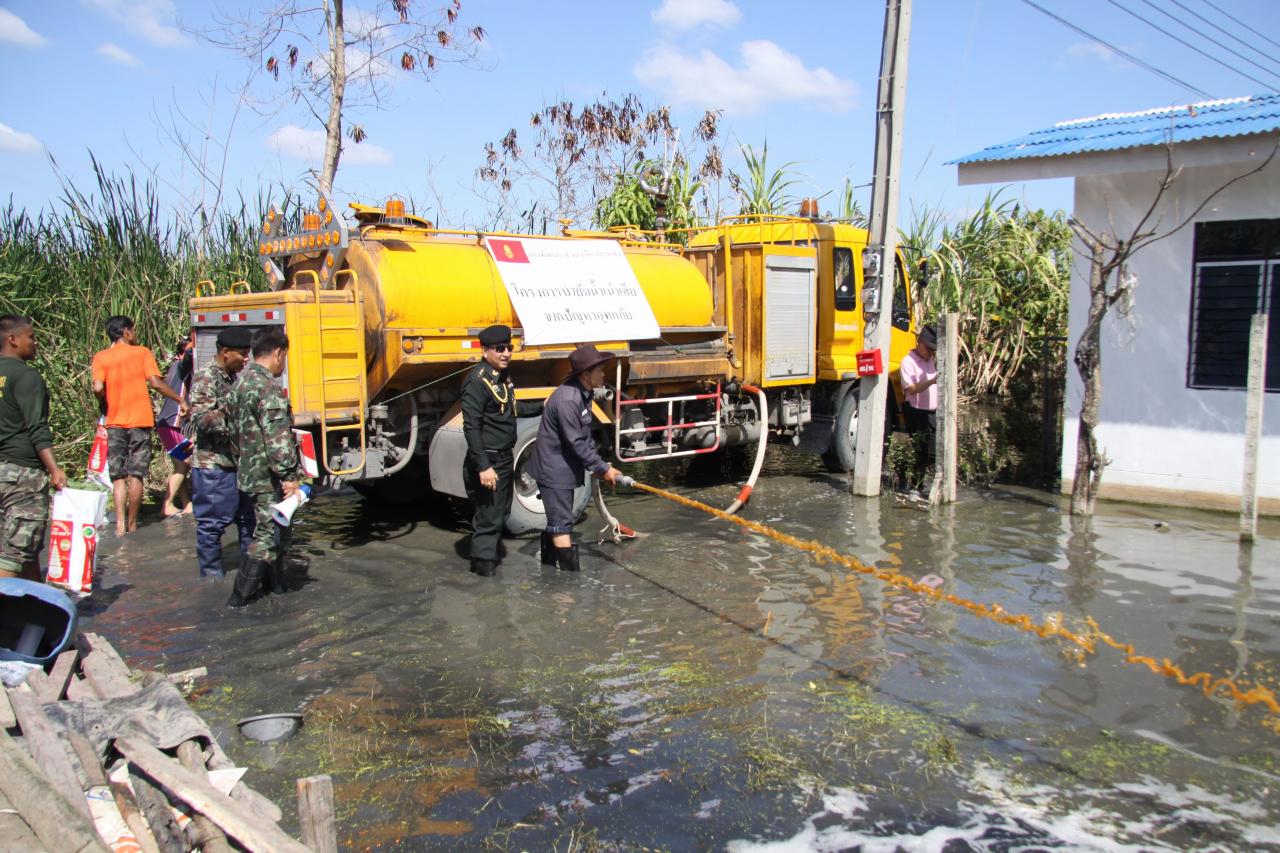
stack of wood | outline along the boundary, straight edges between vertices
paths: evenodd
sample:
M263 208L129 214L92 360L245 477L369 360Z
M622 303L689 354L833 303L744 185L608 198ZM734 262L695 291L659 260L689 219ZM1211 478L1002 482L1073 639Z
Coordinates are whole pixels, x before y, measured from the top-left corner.
M35 669L21 686L0 692L0 845L9 850L85 853L105 851L155 853L254 851L333 851L337 850L331 779L327 775L298 780L298 804L303 837L301 844L278 827L282 814L276 805L239 781L228 796L209 781L206 751L196 739L184 741L170 755L137 736L115 739L113 750L127 761L128 785L110 779L98 752L81 732L69 731L64 741L58 737L43 707L48 703L92 698L107 700L131 695L166 676L131 671L113 647L98 634L79 634L75 648L60 653L48 673ZM203 668L167 676L176 683L186 682L205 674ZM20 741L9 734L20 729Z

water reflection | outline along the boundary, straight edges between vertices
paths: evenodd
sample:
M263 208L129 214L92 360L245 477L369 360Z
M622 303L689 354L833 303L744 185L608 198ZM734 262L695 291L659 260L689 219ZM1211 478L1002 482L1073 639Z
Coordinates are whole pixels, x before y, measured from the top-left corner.
M1261 715L1126 665L1108 650L1082 663L1039 639L798 553L772 540L698 515L646 494L611 498L613 512L644 535L620 546L583 545L584 572L575 576L540 567L534 539L508 541L509 556L496 580L472 577L453 547L464 530L450 507L374 508L353 495L323 496L299 516L295 555L310 558L308 586L233 614L224 609L225 587L196 582L193 551L178 522L151 525L124 543L104 542L104 582L84 620L143 666L210 669L199 703L231 755L249 765L253 785L291 804L294 778L325 771L335 776L345 845L354 849L564 849L569 842L695 850L791 838L802 849L1049 846L1251 849L1279 845L1280 810L1264 787L1280 776L1279 738L1258 724ZM1280 540L1265 537L1249 550L1238 549L1229 517L1166 512L1162 529L1142 510L1106 508L1083 524L1016 490L962 494L962 502L930 512L850 495L845 481L783 451L770 451L765 478L746 515L944 590L1034 616L1094 617L1104 628L1183 665L1274 685L1280 659L1280 578L1256 567L1280 565ZM646 479L724 506L750 465L731 457L704 466L650 465ZM262 756L235 737L233 720L255 713L298 708L308 724L283 755Z

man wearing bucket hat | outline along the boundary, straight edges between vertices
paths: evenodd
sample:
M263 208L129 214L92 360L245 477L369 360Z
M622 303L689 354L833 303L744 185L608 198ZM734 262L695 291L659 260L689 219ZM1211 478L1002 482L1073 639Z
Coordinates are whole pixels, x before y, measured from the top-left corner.
M592 435L592 402L594 390L604 384L604 365L612 358L589 344L576 349L569 357L570 375L546 401L529 470L538 484L547 517L547 526L541 537L541 562L568 571L579 571L578 546L572 543L571 534L574 524L573 493L583 482L587 471L613 484L620 472L598 455Z
M516 404L514 387L507 373L512 354L511 329L504 325L491 325L480 332L478 337L482 347L482 360L466 376L461 397L464 435L467 443L467 453L464 465L464 485L474 507L470 571L483 577L493 577L500 562L500 538L512 501L513 450L516 438Z
M937 340L936 331L932 325L924 325L917 336L917 346L902 359L900 370L900 378L904 396L904 413L907 429L915 444L916 462L916 476L923 476L925 467L932 458L936 433L936 412L938 403L936 354Z
M193 429L196 448L192 460L193 509L196 520L196 552L201 577L221 578L225 574L221 557L223 532L233 521L237 525L243 565L247 556L255 525L252 502L238 489L236 452L232 438L229 404L234 378L241 372L248 358L252 339L251 331L243 327L231 326L221 330L216 338L217 352L211 361L194 374L190 394L190 423Z

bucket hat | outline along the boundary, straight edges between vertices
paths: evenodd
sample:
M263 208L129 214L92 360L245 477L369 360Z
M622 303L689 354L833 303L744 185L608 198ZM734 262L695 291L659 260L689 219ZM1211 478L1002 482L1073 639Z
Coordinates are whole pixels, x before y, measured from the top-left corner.
M600 352L593 344L586 344L573 352L569 357L571 376L576 376L610 360L614 357Z

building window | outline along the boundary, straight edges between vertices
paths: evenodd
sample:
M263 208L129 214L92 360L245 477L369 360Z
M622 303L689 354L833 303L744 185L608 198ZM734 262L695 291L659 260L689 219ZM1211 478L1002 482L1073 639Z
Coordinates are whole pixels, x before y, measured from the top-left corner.
M1257 312L1271 315L1266 358L1267 365L1266 390L1280 392L1280 219L1258 220L1207 222L1196 224L1190 321L1187 387L1202 389L1243 389L1246 385L1250 320Z

